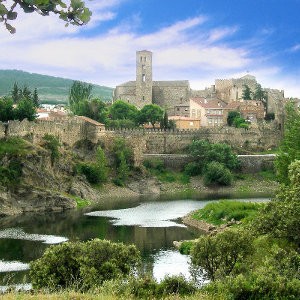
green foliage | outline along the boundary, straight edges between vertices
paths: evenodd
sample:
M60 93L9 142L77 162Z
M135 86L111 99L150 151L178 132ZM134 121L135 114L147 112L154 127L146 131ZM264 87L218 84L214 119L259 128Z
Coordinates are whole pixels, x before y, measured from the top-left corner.
M163 279L159 285L158 292L160 294L163 296L174 295L184 296L185 295L190 295L196 292L196 288L194 284L190 282L189 282L182 276L168 276Z
M240 117L240 113L237 111L229 111L228 114L227 118L227 122L228 126L232 126L234 123L234 119L238 117Z
M18 137L11 137L9 138L0 140L0 159L4 157L6 155L10 157L17 156L19 156L27 153L27 147L26 142L22 139Z
M6 97L7 98L0 99L0 121L3 122L7 122L7 121L15 119L15 114L13 106L13 102L10 98Z
M69 104L71 111L75 114L79 114L78 111L80 111L81 107L80 106L82 101L91 100L93 86L90 84L85 83L80 81L74 81L70 89L68 98Z
M108 113L107 106L104 102L99 99L92 99L90 100L86 99L82 99L84 100L80 100L77 102L72 104L70 108L74 114L82 116L85 116L102 123L106 123L107 121L107 117Z
M0 166L0 185L2 185L8 187L12 187L19 184L21 180L22 172L22 164L20 160L16 158L11 160L10 161L7 166Z
M295 160L300 158L300 113L292 102L286 105L286 113L284 125L284 137L282 141L280 146L279 151L276 157L275 163L278 179L280 183L289 184L290 182L288 174L288 169L290 164Z
M251 100L252 98L252 92L249 86L245 84L244 86L243 84L242 99L245 100Z
M158 159L148 159L143 161L143 165L148 169L156 170L160 172L166 171L165 170L164 162L162 160Z
M70 24L75 25L83 25L87 23L90 19L92 13L89 9L85 7L84 1L78 0L73 0L69 2L58 0L29 1L18 1L16 0L6 3L8 1L0 0L0 17L6 28L10 33L14 34L17 30L10 23L11 20L15 20L18 16L19 11L15 8L20 7L24 13L31 13L36 12L44 16L48 16L51 12L59 16L59 18L66 22L66 26Z
M60 143L57 137L54 136L49 134L45 134L43 137L43 147L49 150L51 154L50 153L51 161L52 166L59 157L60 155L59 151Z
M89 206L91 203L91 201L86 199L83 199L79 197L74 197L75 202L76 200L77 208L81 208Z
M243 262L253 251L253 239L249 233L243 230L226 230L214 236L203 236L198 239L191 251L192 262L201 268L203 275L209 279L215 281L213 280L224 278L229 275L239 272L239 264Z
M23 98L23 99L19 101L16 109L15 110L14 114L16 118L17 119L21 121L24 119L27 119L28 121L32 121L36 119L36 109L35 105L31 99L27 98Z
M142 124L150 122L154 129L155 123L160 123L163 119L164 112L162 108L159 106L155 104L148 104L150 105L146 105L140 110L139 123Z
M209 203L203 208L196 211L192 216L193 219L198 220L203 220L207 222L215 225L219 225L224 224L232 220L237 221L247 222L258 214L259 211L265 204L246 202L233 201L225 200L221 200L221 201Z
M202 173L202 167L199 163L195 162L191 162L189 163L185 166L184 171L187 175L191 176L195 176L203 174Z
M77 172L84 175L89 183L94 184L100 184L106 182L108 178L108 173L109 171L107 165L107 160L105 156L105 154L102 148L98 146L96 153L96 162L81 163L77 165Z
M204 175L203 180L205 185L207 185L207 186L216 184L219 185L227 186L231 185L233 178L233 177L229 169L227 168L221 163L214 161L207 164L204 171Z
M136 267L140 259L140 254L134 245L126 245L119 243L114 243L104 240L95 239L87 242L69 242L47 248L42 257L32 262L30 268L30 277L34 289L47 288L53 289L64 288L72 288L76 290L87 290L96 287L101 286L105 280L110 280L129 275Z
M182 254L187 255L189 255L193 246L195 242L196 241L183 241L180 246L179 248L179 252Z
M114 120L107 119L106 124L107 127L115 129L124 128L136 128L137 126L135 122L131 120L126 119Z
M109 109L109 115L110 119L115 120L128 120L136 124L138 123L138 118L139 112L137 108L133 105L120 100L118 100L113 103Z
M194 159L194 163L196 163L198 167L198 171L195 165L191 165L194 167L190 169L195 171L197 174L199 169L199 174L202 173L207 164L214 161L221 163L230 170L238 169L239 163L237 157L232 151L229 145L221 143L212 144L205 140L195 140L189 147L188 151Z
M294 243L300 248L300 220L299 216L300 212L300 203L299 199L300 195L300 160L297 160L290 164L289 173L290 186L286 186L282 185L276 197L276 199L268 203L259 216L254 221L254 227L258 234L270 234L275 237L286 239Z
M292 249L286 246L282 247L273 239L262 237L255 240L255 250L252 257L244 262L245 268L244 272L235 276L228 277L221 281L217 281L207 286L206 290L210 293L216 293L224 295L226 299L275 299L279 300L284 299L298 299L300 295L300 283L299 276L300 256Z
M123 186L128 178L131 169L133 169L133 152L131 148L126 145L125 140L121 138L117 138L114 142L113 149L114 159L114 163L116 171L116 177L114 180L115 185Z

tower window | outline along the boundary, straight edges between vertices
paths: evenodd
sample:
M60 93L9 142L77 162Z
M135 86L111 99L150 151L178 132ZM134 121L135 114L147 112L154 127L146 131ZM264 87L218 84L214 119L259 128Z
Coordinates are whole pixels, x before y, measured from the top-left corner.
M144 58L140 57L140 62L142 62L142 59Z
M145 100L145 96L143 96L142 98L143 102Z
M143 74L142 77L142 81L145 82L145 78L146 80L145 75L146 74Z
M148 61L147 60L147 57L144 57L144 62Z

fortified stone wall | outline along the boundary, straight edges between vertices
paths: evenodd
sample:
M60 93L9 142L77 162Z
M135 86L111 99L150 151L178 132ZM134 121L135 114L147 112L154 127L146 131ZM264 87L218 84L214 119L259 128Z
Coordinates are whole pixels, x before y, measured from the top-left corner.
M80 119L75 117L71 117L63 120L62 119L52 120L38 120L35 122L30 122L26 120L21 121L11 121L8 123L6 135L7 137L16 136L28 138L30 140L34 143L39 143L45 134L50 134L56 136L60 141L62 143L72 146L78 141L84 139L88 139L93 142L97 142L100 135L102 134L99 128ZM4 137L4 130L0 132ZM0 128L4 128L1 122Z
M263 128L251 128L247 130L228 127L201 128L200 130L172 130L168 131L151 129L118 130L102 131L100 127L76 117L71 117L65 120L60 119L58 120L29 122L25 120L21 122L17 121L9 122L6 129L4 124L0 122L0 136L4 138L6 130L6 136L16 136L25 137L35 143L39 143L45 134L51 134L59 138L60 142L67 145L72 146L77 142L81 140L87 139L94 143L100 143L104 145L107 150L111 149L113 142L116 137L120 137L124 138L127 144L133 148L134 153L135 165L139 165L143 159L143 154L181 154L194 139L206 139L213 143L218 142L222 142L230 144L234 149L243 149L244 151L258 149L264 150L278 146L281 136L280 131L270 125Z
M139 137L145 139L145 148L141 152L146 154L163 153L173 154L178 153L182 153L191 142L196 139L206 139L213 143L220 142L227 143L237 149L249 150L259 149L264 150L276 147L278 146L280 138L280 131L270 126L266 126L263 128L250 128L249 130L226 127L202 128L198 130L183 130L165 131L157 129L147 130L119 130L113 131L114 135L117 136L127 138Z

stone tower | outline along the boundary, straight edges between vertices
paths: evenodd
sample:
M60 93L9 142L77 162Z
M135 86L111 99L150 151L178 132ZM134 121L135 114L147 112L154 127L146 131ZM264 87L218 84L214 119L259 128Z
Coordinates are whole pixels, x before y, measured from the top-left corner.
M152 52L145 50L141 51L137 51L136 54L136 105L140 108L148 104L152 104L152 89L153 85L152 78Z

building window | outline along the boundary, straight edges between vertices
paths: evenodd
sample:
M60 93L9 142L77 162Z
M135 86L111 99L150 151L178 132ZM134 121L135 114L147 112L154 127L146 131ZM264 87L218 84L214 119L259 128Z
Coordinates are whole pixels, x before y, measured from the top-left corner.
M177 107L177 111L180 111L180 109L181 108Z
M144 101L145 100L145 96L142 96L142 100Z
M148 61L147 60L147 57L144 57L144 62Z
M190 124L190 126L194 126L194 123L193 122L189 122Z
M142 62L142 57L140 57L140 62Z
M142 81L145 82L145 74L143 74L142 77Z

